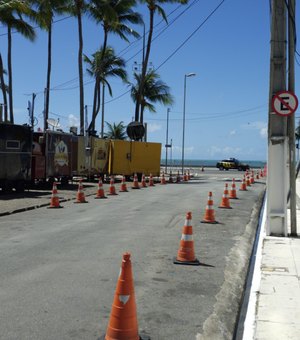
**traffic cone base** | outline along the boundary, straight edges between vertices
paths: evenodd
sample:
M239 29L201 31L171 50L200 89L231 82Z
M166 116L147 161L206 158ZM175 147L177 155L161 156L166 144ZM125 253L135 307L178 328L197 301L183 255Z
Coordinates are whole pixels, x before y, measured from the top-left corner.
M193 261L181 261L177 260L176 256L175 258L174 256L173 261L174 264L189 265L199 266L200 264L199 260L197 258Z
M204 223L213 224L217 224L220 222L216 221L213 221L204 219L199 222Z

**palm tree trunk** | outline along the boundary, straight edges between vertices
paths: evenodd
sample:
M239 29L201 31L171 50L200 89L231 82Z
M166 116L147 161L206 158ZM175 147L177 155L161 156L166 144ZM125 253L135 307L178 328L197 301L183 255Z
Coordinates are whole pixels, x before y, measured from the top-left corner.
M94 90L93 109L92 119L91 122L89 126L89 130L94 130L95 128L95 121L100 109L100 81L97 76L96 78ZM107 29L104 28L104 40L103 44L101 60L103 60L105 53L107 45L108 36L108 32Z
M96 112L96 116L97 116L100 110L100 105L101 99L100 101L101 95L101 84L100 80L98 85L97 100Z
M49 114L49 110L50 90L50 86L51 70L51 66L52 58L51 60L52 52L52 19L51 21L48 28L48 58L47 77L46 90L45 103L44 122L44 129L45 131L48 127L47 118L48 120Z
M13 104L13 98L12 79L12 60L11 56L12 48L12 42L11 29L9 25L8 27L8 49L7 53L8 59L8 84L9 104L9 109L10 119L9 119L12 124L14 123Z
M96 76L94 90L93 102L92 115L91 121L88 128L88 131L93 131L95 128L95 124L96 110L97 102L98 92L98 88L97 84L98 80Z
M104 108L105 92L105 86L103 83L102 88L102 108L101 123L101 138L105 137L104 136Z
M136 103L135 116L135 121L139 121L140 115L141 104L143 91L146 73L147 73L147 70L149 59L151 49L151 45L153 32L154 18L155 8L149 8L150 13L149 24L149 30L147 44L145 56L142 67L141 81L138 94Z
M83 65L82 61L83 45L82 23L81 11L82 1L80 0L78 1L77 2L77 13L78 25L79 43L78 58L79 78L79 82L80 102L80 135L84 135L84 96L83 75Z
M8 113L7 100L6 87L4 79L4 73L2 57L1 52L0 55L0 77L1 89L3 98L4 114L4 122L7 122L8 120Z

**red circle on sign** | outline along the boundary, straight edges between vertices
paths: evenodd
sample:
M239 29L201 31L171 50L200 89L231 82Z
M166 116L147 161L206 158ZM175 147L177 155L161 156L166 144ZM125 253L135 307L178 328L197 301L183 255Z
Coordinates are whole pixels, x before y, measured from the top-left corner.
M272 110L277 114L281 116L287 116L292 114L297 110L298 106L298 99L297 97L293 92L289 91L280 91L275 94L272 99ZM279 100L283 106L287 107L290 111L286 113L282 113L278 111L278 110L275 106L275 101L278 100ZM294 107L292 107L282 99L280 95L281 95L284 94L293 97L294 101Z

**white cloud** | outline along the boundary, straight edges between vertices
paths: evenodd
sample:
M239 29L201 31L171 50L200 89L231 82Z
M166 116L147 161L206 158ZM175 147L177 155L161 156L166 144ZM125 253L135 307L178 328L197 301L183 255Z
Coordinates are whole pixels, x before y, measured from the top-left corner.
M75 116L73 114L69 114L68 117L68 121L69 121L68 123L70 127L73 126L79 127L80 123L79 125L79 119Z
M211 157L217 156L228 157L234 157L241 154L242 153L242 149L238 147L227 147L229 146L223 147L211 146L208 151Z
M260 129L260 134L262 138L267 138L268 132L267 127L263 128Z
M185 153L193 153L193 152L195 148L194 146L189 146L191 147L185 147L184 149ZM177 152L182 152L182 148L181 146L177 146L173 145L172 147L172 151Z
M267 123L262 121L255 121L253 122L249 122L246 124L242 125L243 130L244 129L251 130L256 130L258 131L261 138L267 138Z
M236 134L236 130L233 130L229 132L229 135L232 136Z
M153 132L158 131L162 129L162 126L160 124L154 123L148 123L147 126L147 132Z

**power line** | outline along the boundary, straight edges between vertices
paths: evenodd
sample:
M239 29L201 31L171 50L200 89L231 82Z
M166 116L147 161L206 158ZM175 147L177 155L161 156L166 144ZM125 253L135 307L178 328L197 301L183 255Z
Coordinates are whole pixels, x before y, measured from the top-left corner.
M58 20L53 21L53 24L66 20L70 18L72 18L72 16L67 16L60 19L56 19ZM13 34L20 33L18 31L12 31L11 34ZM0 36L6 36L9 34L7 33L2 33L4 34L0 34ZM40 28L40 26L36 26L32 28L35 30L37 29Z
M160 64L156 69L157 70L160 68L170 60L185 44L194 36L197 32L212 16L223 4L226 0L222 0L218 6L213 10L199 26L189 35L187 39L185 39L181 45L177 48L175 50L170 56L165 59L165 61Z

